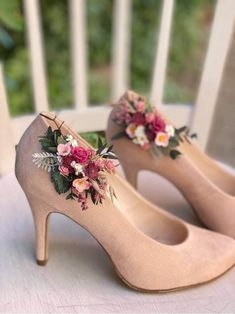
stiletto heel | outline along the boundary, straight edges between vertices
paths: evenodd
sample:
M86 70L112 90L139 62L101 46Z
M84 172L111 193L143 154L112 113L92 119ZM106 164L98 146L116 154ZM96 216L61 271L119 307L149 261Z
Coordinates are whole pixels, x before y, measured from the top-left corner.
M39 198L34 196L35 195L30 195L28 196L27 196L32 212L34 222L35 232L35 241L36 249L35 247L36 258L37 264L41 266L45 266L47 262L48 258L48 222L51 211L48 210L48 205Z
M111 160L116 158L110 147L99 141L97 150L92 149L87 143L60 120L49 113L39 115L26 130L17 147L15 174L28 199L32 210L36 233L36 254L37 262L41 265L45 265L47 258L47 240L48 218L51 212L62 213L87 230L101 245L107 253L111 260L117 273L126 284L134 289L142 291L167 291L186 287L203 283L217 277L234 265L235 261L235 241L227 237L190 225L146 201L122 178L115 174L115 166ZM127 176L135 185L138 167L126 167ZM142 167L138 159L134 165Z

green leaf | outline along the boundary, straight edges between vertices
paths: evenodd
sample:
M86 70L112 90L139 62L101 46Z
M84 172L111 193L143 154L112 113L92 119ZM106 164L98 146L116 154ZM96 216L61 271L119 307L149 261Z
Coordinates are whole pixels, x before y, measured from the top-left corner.
M59 194L64 193L65 193L70 189L71 185L69 181L63 176L61 175L59 171L55 171L51 173L51 180L53 183L56 190Z
M92 199L93 204L96 204L96 193L97 193L95 189L93 188L91 188L90 191L91 197L91 201Z
M96 155L98 155L106 148L107 144L108 143L105 143L99 147L96 152Z
M46 137L51 138L49 139L53 139L53 132L51 127L49 126L46 133Z
M122 131L118 133L111 138L111 140L116 140L121 138L126 137L126 132L124 131Z
M98 138L98 142L97 146L99 150L100 148L101 146L102 148L103 143L101 138L99 136Z
M42 143L47 143L51 145L53 145L54 144L52 140L47 138L48 137L40 137L39 142Z
M179 146L179 142L176 137L171 137L169 141L169 147L172 148Z
M109 148L108 146L107 153L112 152L113 146L112 144Z
M112 159L116 160L119 158L115 155L111 154L104 154L102 157L106 159Z
M0 17L1 25L2 23L5 27L15 31L22 31L24 23L23 18L21 11L21 4L19 0L9 0L7 1L0 1Z
M186 132L188 130L187 126L184 126L180 128L176 128L175 130L176 134L181 134L179 133Z
M59 137L58 137L57 142L58 146L60 144L66 144L67 142L62 135Z
M61 135L61 131L60 130L56 130L53 132L54 142L57 146L58 144L58 139Z
M197 133L194 133L189 136L192 138L196 138L197 140L198 136Z
M171 150L170 153L170 157L175 160L175 159L179 157L180 154L181 156L181 153L177 150Z
M68 199L74 200L76 196L75 194L71 192L72 193L70 193L66 196L66 200L70 200Z

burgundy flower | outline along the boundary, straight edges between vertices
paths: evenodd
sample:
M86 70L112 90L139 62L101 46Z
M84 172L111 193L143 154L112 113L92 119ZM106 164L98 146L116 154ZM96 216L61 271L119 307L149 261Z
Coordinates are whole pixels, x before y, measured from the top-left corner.
M95 180L97 178L98 174L97 166L96 166L94 162L90 162L85 168L85 172L86 176L88 176L90 179Z
M156 133L152 130L154 129L147 129L146 131L146 135L149 141L149 142L153 142L156 136Z
M145 125L145 123L146 123L144 114L140 112L137 112L133 115L132 120L131 122L135 123L137 125Z
M74 158L70 155L66 155L68 156L63 156L62 166L68 169L69 173L73 172L74 170L72 166L71 165L72 161L74 161Z
M86 164L91 156L91 151L84 148L80 146L78 147L76 147L72 148L71 152L74 159L77 163L82 164Z
M166 126L165 122L159 115L157 116L156 116L152 123L151 122L153 130L156 132L163 132L165 130L165 126Z

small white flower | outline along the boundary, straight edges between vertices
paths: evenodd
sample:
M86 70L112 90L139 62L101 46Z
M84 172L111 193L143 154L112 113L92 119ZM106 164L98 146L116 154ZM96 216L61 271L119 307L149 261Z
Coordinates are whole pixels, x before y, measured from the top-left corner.
M66 141L71 143L72 147L74 147L78 146L77 140L73 138L73 136L69 134L68 136L67 134Z
M74 161L72 161L71 165L75 170L75 174L78 175L79 173L83 173L83 166L79 164Z
M174 136L175 134L175 130L173 126L171 125L166 125L165 129L166 133L170 136Z
M140 125L135 129L135 136L137 137L141 137L145 136L145 130L144 126Z
M74 140L73 139L72 135L68 134L66 137L66 141L70 142L70 141Z
M139 145L142 146L145 144L149 143L149 142L145 134L144 135L137 137L133 140L134 143Z

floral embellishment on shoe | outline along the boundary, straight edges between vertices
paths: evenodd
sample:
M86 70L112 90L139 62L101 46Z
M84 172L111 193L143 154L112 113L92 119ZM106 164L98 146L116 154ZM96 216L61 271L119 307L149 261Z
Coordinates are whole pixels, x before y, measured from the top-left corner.
M112 201L116 196L114 190L109 184L107 178L107 174L114 174L116 165L112 161L117 158L112 151L112 147L109 147L98 138L98 148L95 152L95 150L78 145L77 140L70 135L64 136L59 129L53 131L51 127L48 127L46 134L44 136L38 137L42 147L42 153L33 153L33 163L39 167L49 172L51 176L51 180L54 185L56 191L60 194L69 192L66 197L66 199L76 200L80 203L82 210L88 209L87 200L89 196L94 204L102 203L102 201L108 194Z
M113 121L122 127L123 127L123 131L113 136L112 140L118 139L124 137L126 137L145 150L152 150L156 156L161 154L168 155L173 159L176 159L181 153L177 148L184 139L188 140L187 137L189 130L186 126L178 129L165 121L157 110L145 102L144 98L140 96L135 96L131 100L126 97L122 98L118 107L113 114ZM191 137L195 137L194 133Z

